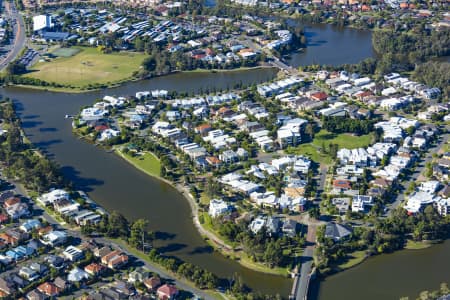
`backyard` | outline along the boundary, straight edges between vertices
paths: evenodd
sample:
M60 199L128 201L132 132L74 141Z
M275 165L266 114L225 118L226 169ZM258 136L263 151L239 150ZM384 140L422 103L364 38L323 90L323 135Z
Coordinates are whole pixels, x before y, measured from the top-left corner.
M39 79L48 82L53 82L64 85L70 85L76 87L85 87L96 84L109 84L121 81L126 80L132 77L133 72L138 71L146 55L142 53L119 53L105 54L95 48L80 47L74 48L59 48L50 53L51 58L46 61L39 62L30 68L29 73L22 75L30 78Z

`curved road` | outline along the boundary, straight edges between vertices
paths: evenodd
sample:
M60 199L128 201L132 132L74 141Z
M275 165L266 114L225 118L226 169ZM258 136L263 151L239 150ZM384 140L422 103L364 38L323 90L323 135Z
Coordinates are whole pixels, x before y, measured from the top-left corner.
M24 20L21 14L17 10L13 2L5 1L4 4L6 15L11 16L9 17L17 22L14 26L14 41L11 49L4 60L0 62L0 71L4 69L9 63L16 59L19 54L24 47L26 42L25 27Z

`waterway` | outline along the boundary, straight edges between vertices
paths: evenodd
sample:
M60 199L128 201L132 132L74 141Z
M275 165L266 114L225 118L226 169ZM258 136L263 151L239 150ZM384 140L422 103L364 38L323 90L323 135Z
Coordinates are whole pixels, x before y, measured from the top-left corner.
M289 64L295 67L315 64L336 66L337 65L358 63L366 58L374 56L371 40L372 35L370 31L350 28L344 28L328 24L317 24L305 25L298 22L297 26L304 26L305 36L307 40L307 47L303 50L292 54L290 59L286 60Z
M100 98L107 94L119 96L133 95L138 91L157 89L163 89L190 92L194 93L200 90L223 89L231 88L237 84L248 85L268 80L274 77L277 71L273 69L259 69L243 71L218 73L181 73L144 81L129 83L117 88L82 94L68 94L18 88L6 88L0 90L1 95L14 100L22 119L25 132L32 142L61 166L65 176L74 183L76 187L85 191L102 206L111 211L116 209L130 219L143 218L148 219L158 238L154 245L162 252L168 255L173 255L209 270L223 278L229 278L235 273L239 274L247 285L260 292L271 294L279 293L285 296L290 292L292 281L287 278L259 273L245 268L215 252L205 243L194 228L188 203L176 190L164 183L150 177L139 171L115 155L107 152L76 138L71 132L71 122L63 117L67 114L77 114L82 106L91 105L95 99ZM292 57L294 64L306 64L316 61L325 64L331 63L336 65L351 62L347 58L359 60L372 55L370 39L370 33L355 39L354 33L339 33L327 25L321 29L315 25L310 37L317 39L306 52L297 54ZM348 285L352 280L359 280L358 274L348 275L359 269L355 269L332 277L319 286L320 299L369 299L365 297L349 298L345 296L332 297L351 290L331 284L341 276L346 276ZM388 296L397 295L390 287L398 284L384 276L385 282L381 288L392 292ZM364 291L371 283L359 283L359 290ZM366 278L372 273L369 267L366 271ZM416 274L418 282L424 276ZM360 53L360 47L367 50ZM383 255L376 259L385 259ZM437 280L433 285L437 284L442 280ZM342 55L345 50L349 55ZM386 269L390 266L383 264ZM365 264L358 268L365 268Z
M220 90L239 83L246 84L257 83L271 79L277 71L273 69L259 69L242 72L177 74L145 81L129 83L119 88L83 94L69 94L17 88L8 88L1 91L3 97L8 97L14 100L22 121L23 128L32 142L60 165L65 176L73 182L77 188L86 191L89 196L109 211L117 210L129 219L143 218L148 219L157 237L155 245L163 254L175 256L210 270L222 278L230 278L236 273L240 275L245 283L254 289L266 293L279 293L286 296L290 291L292 283L288 278L255 272L242 266L212 250L200 236L192 223L191 212L187 200L172 187L141 172L117 156L78 139L71 131L71 122L63 117L67 114L77 114L82 106L92 104L95 99L108 95L133 95L138 91L160 89L194 92L206 87L215 87Z
M359 300L361 299L370 300L387 299L397 300L403 297L409 297L409 299L414 299L418 298L420 292L424 290L437 290L442 282L450 283L450 239L445 242L423 250L405 250L389 254L381 255L370 258L362 264L354 268L327 278L323 281L312 285L311 294L311 299L326 300Z

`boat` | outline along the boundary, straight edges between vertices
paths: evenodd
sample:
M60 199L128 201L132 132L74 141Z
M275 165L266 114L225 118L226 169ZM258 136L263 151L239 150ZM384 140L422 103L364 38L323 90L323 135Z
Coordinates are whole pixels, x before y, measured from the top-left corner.
M71 118L73 118L73 116L71 115L66 114L65 117L66 119Z

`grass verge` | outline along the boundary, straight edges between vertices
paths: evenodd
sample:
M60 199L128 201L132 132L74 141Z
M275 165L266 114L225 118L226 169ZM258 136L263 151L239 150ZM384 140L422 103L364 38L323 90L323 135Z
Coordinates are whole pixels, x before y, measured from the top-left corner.
M136 156L132 156L124 153L118 149L114 150L128 162L134 166L147 174L152 175L150 176L160 177L161 164L158 158L154 154L149 152L145 152L141 154L136 154Z

